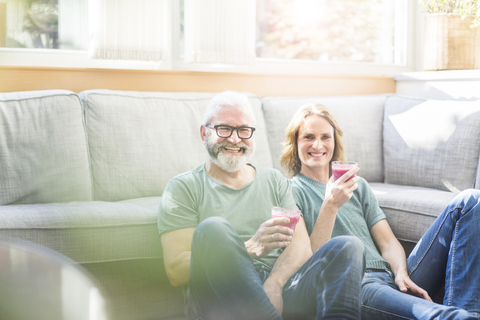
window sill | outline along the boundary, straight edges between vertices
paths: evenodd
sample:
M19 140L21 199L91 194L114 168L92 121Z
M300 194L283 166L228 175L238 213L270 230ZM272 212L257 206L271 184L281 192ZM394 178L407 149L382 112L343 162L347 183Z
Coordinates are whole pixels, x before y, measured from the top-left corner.
M271 74L312 75L316 76L320 75L357 76L386 77L413 70L409 67L389 64L363 63L354 62L348 63L333 62L325 63L314 61L290 61L258 58L253 65L223 65L201 64L189 64L180 59L172 59L172 61L161 62L106 60L89 60L87 51L77 51L38 49L22 49L0 48L0 60L2 65L9 66L50 67L77 68L94 68L126 70L130 69L141 70L167 70L209 72L245 73Z
M394 76L394 80L398 82L403 81L480 81L480 70L448 70L446 71L435 71L413 72L407 72L398 74Z

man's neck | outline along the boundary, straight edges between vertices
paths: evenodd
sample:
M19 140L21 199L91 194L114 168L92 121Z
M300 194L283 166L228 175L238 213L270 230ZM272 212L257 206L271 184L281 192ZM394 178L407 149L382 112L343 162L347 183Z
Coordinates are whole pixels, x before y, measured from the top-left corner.
M209 160L205 163L205 168L208 175L215 181L233 189L240 189L255 179L256 174L256 170L252 166L248 165L243 166L240 170L233 172L228 172L222 169Z

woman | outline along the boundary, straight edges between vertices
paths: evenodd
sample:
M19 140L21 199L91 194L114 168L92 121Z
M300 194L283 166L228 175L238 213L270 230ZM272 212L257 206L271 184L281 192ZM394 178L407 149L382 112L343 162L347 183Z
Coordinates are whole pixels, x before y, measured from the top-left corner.
M316 250L332 237L343 235L354 235L361 239L366 249L366 272L363 280L361 297L363 319L477 319L480 315L480 256L478 248L479 240L476 231L480 226L480 190L467 190L459 194L442 213L422 238L407 259L403 248L392 232L383 212L379 207L376 198L365 180L357 176L348 179L358 172L359 168L352 169L335 182L331 176L331 161L345 160L342 139L342 131L331 113L324 106L308 104L299 109L289 124L281 161L282 165L290 176L295 200L304 217L310 237L312 250ZM433 303L430 297L436 294L445 283L445 294L444 305ZM461 266L460 271L454 272L453 266ZM452 246L460 239L462 246Z

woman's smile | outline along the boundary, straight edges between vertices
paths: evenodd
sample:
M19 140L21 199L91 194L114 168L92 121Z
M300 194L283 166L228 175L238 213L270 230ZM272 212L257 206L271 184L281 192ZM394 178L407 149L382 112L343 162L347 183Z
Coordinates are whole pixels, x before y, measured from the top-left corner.
M326 155L326 152L310 152L308 153L311 157L315 158L319 158L318 159Z

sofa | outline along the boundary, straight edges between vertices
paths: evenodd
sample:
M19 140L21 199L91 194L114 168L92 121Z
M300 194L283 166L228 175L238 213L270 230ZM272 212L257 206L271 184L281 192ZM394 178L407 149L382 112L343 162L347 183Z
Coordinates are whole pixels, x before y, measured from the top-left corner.
M162 192L170 178L204 163L207 156L201 141L199 130L207 103L217 93L193 93L113 91L98 89L79 93L63 90L0 93L0 239L20 239L48 247L61 253L89 272L97 282L106 300L111 319L184 319L182 288L171 286L166 276L162 256L162 249L157 227L157 212ZM347 158L359 162L361 176L369 182L394 232L408 251L420 238L448 202L460 191L467 188L480 188L480 102L424 100L395 94L323 97L261 97L246 93L252 103L256 117L256 153L251 162L255 165L280 169L279 160L286 126L298 107L306 103L322 103L333 112L344 131L344 142Z

